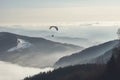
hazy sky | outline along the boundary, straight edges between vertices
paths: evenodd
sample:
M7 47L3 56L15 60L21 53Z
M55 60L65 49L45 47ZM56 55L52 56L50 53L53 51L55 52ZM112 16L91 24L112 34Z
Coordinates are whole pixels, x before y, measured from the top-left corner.
M51 22L68 22L91 21L119 21L120 19L120 8L119 3L120 5L120 0L0 0L0 24L16 23L21 24L28 23L33 23L38 24L36 23Z

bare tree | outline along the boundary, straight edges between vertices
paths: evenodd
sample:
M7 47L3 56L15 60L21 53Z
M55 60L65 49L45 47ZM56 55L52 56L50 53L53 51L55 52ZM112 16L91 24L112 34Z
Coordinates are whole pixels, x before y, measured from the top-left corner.
M118 38L120 41L120 27L117 32Z

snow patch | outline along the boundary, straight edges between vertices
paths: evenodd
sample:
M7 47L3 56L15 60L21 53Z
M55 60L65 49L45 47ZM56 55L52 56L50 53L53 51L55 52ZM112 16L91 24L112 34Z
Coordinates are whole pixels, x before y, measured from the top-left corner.
M17 46L14 47L8 50L8 52L10 52L23 49L28 48L32 45L32 44L22 39L17 39Z

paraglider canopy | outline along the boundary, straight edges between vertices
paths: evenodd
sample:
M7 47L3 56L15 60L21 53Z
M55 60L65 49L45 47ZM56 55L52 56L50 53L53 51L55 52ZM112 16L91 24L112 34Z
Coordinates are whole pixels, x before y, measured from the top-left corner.
M50 26L49 30L50 29L52 29L53 28L57 30L58 32L58 27L56 26Z

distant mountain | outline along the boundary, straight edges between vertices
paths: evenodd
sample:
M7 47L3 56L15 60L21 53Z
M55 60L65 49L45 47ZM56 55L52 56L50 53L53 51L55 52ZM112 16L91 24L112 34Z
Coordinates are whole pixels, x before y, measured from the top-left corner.
M90 46L96 45L102 43L100 42L95 41L97 40L94 41L93 39L89 38L88 39L86 38L75 37L71 35L69 35L69 36L61 32L60 34L59 31L57 32L52 31L48 29L42 30L38 30L40 29L36 30L27 29L19 28L24 26L17 25L13 25L12 28L5 26L1 27L3 26L0 26L0 32L3 31L4 32L8 32L12 33L15 32L13 33L18 34L34 37L42 37L48 40L51 40L57 42L71 44L81 46L85 48L92 47ZM55 37L51 37L51 35L52 35L55 34Z
M0 26L0 32L9 32L10 33L19 34L32 37L44 37L48 35L55 33L53 32L52 32L48 30L44 30L36 29L37 30L28 29L20 28L24 26L19 25L12 25L14 26L11 25L10 27L6 26ZM31 27L30 25L29 27Z
M85 48L95 45L96 45L100 43L93 41L88 40L90 39L82 38L72 37L62 36L58 36L52 37L48 36L47 38L53 41L55 41L59 42L72 44L85 47Z
M23 80L120 80L120 47L116 47L118 48L114 48L112 51L112 56L111 56L109 61L105 64L92 64L76 65L67 67L56 69L54 71L46 73L41 73L32 77L28 77Z
M80 64L95 63L104 63L108 61L111 56L112 52L111 50L115 47L117 46L115 45L117 45L119 41L117 40L113 40L115 41L111 41L98 45L99 46L94 46L86 49L80 52L72 54L73 55L63 57L60 59L55 63L55 67L62 67L72 65Z
M68 55L72 52L75 52L79 50L83 49L83 47L76 46L74 45L56 42L55 42L48 40L42 38L32 37L23 36L19 35L6 32L0 32L0 60L14 63L24 66L37 67L41 67L50 66L61 57L67 55Z

